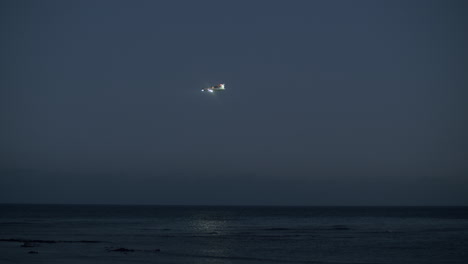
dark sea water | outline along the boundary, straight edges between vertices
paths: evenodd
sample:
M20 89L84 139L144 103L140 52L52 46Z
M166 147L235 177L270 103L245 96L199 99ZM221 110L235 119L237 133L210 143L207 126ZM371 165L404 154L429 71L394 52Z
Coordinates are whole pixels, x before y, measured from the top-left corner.
M0 205L0 263L296 263L468 263L468 207L219 207L175 206L104 206L76 205ZM111 251L120 248L131 250L127 252Z

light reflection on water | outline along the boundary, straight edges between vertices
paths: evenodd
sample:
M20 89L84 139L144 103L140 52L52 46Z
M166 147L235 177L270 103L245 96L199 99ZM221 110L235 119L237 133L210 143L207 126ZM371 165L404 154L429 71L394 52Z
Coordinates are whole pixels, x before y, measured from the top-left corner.
M218 239L222 236L227 234L227 227L228 229L227 221L223 220L215 219L207 219L207 216L199 216L194 218L188 223L190 231L194 236L202 238L197 242L204 246L199 251L202 255L213 256L230 256L232 252L232 247L231 243L227 240L223 239ZM213 238L211 239L205 239L207 238Z
M229 207L223 208L189 207L156 207L68 206L0 206L0 239L16 238L50 240L93 240L102 242L97 244L62 243L42 244L36 250L42 253L35 257L60 256L64 259L81 263L76 259L96 256L101 258L117 257L125 263L225 263L275 263L298 262L382 263L382 256L389 256L393 263L444 263L448 259L453 263L466 263L466 241L468 226L467 208L369 208L257 208ZM30 257L18 243L0 242L0 256L21 260L25 257ZM121 247L135 249L134 253L124 254L108 252L109 247L114 248ZM149 253L143 250L157 249L162 249L157 253ZM434 252L425 258L427 252Z

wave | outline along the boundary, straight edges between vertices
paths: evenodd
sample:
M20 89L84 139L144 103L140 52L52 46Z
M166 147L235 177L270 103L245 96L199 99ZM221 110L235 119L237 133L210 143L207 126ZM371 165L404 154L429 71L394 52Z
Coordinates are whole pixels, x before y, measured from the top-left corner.
M267 228L262 230L273 231L283 231L298 230L296 229L284 228L278 227L275 227L271 228Z
M47 240L27 239L9 238L7 239L0 239L0 242L11 242L30 243L45 243L49 244L60 243L101 243L104 241L86 240Z
M330 225L332 226L318 227L311 227L297 228L277 227L272 227L260 229L260 230L269 231L295 231L304 232L315 231L334 230L342 231L345 230L352 230L352 228L348 226L344 225Z
M214 255L196 254L192 254L172 252L161 252L161 254L165 255L182 257L203 258L213 259L226 260L237 260L252 261L263 262L286 263L294 263L317 264L370 264L366 262L344 262L322 261L300 260L277 259L271 258L250 257L234 256L218 256ZM374 262L373 262L373 264L379 264Z
M11 221L7 222L9 221L5 222L0 222L0 225L3 226L7 226L24 225L34 225L41 224L44 222L33 222L17 221L19 222Z

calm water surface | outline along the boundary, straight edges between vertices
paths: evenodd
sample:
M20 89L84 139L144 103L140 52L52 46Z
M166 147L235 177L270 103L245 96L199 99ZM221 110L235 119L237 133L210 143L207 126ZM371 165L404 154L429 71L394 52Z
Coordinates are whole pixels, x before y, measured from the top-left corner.
M187 206L104 206L76 205L0 205L0 263L296 263L468 263L468 207L229 207ZM129 252L111 251L119 248L134 250ZM28 254L33 250L38 254Z

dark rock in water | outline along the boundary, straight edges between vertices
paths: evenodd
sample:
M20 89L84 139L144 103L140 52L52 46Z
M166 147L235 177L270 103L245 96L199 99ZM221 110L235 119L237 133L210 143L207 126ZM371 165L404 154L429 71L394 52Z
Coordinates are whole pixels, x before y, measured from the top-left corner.
M133 252L136 250L132 249L122 248L116 248L118 249L113 249L108 251L123 252Z
M38 252L36 251L29 251L28 254L38 254Z

